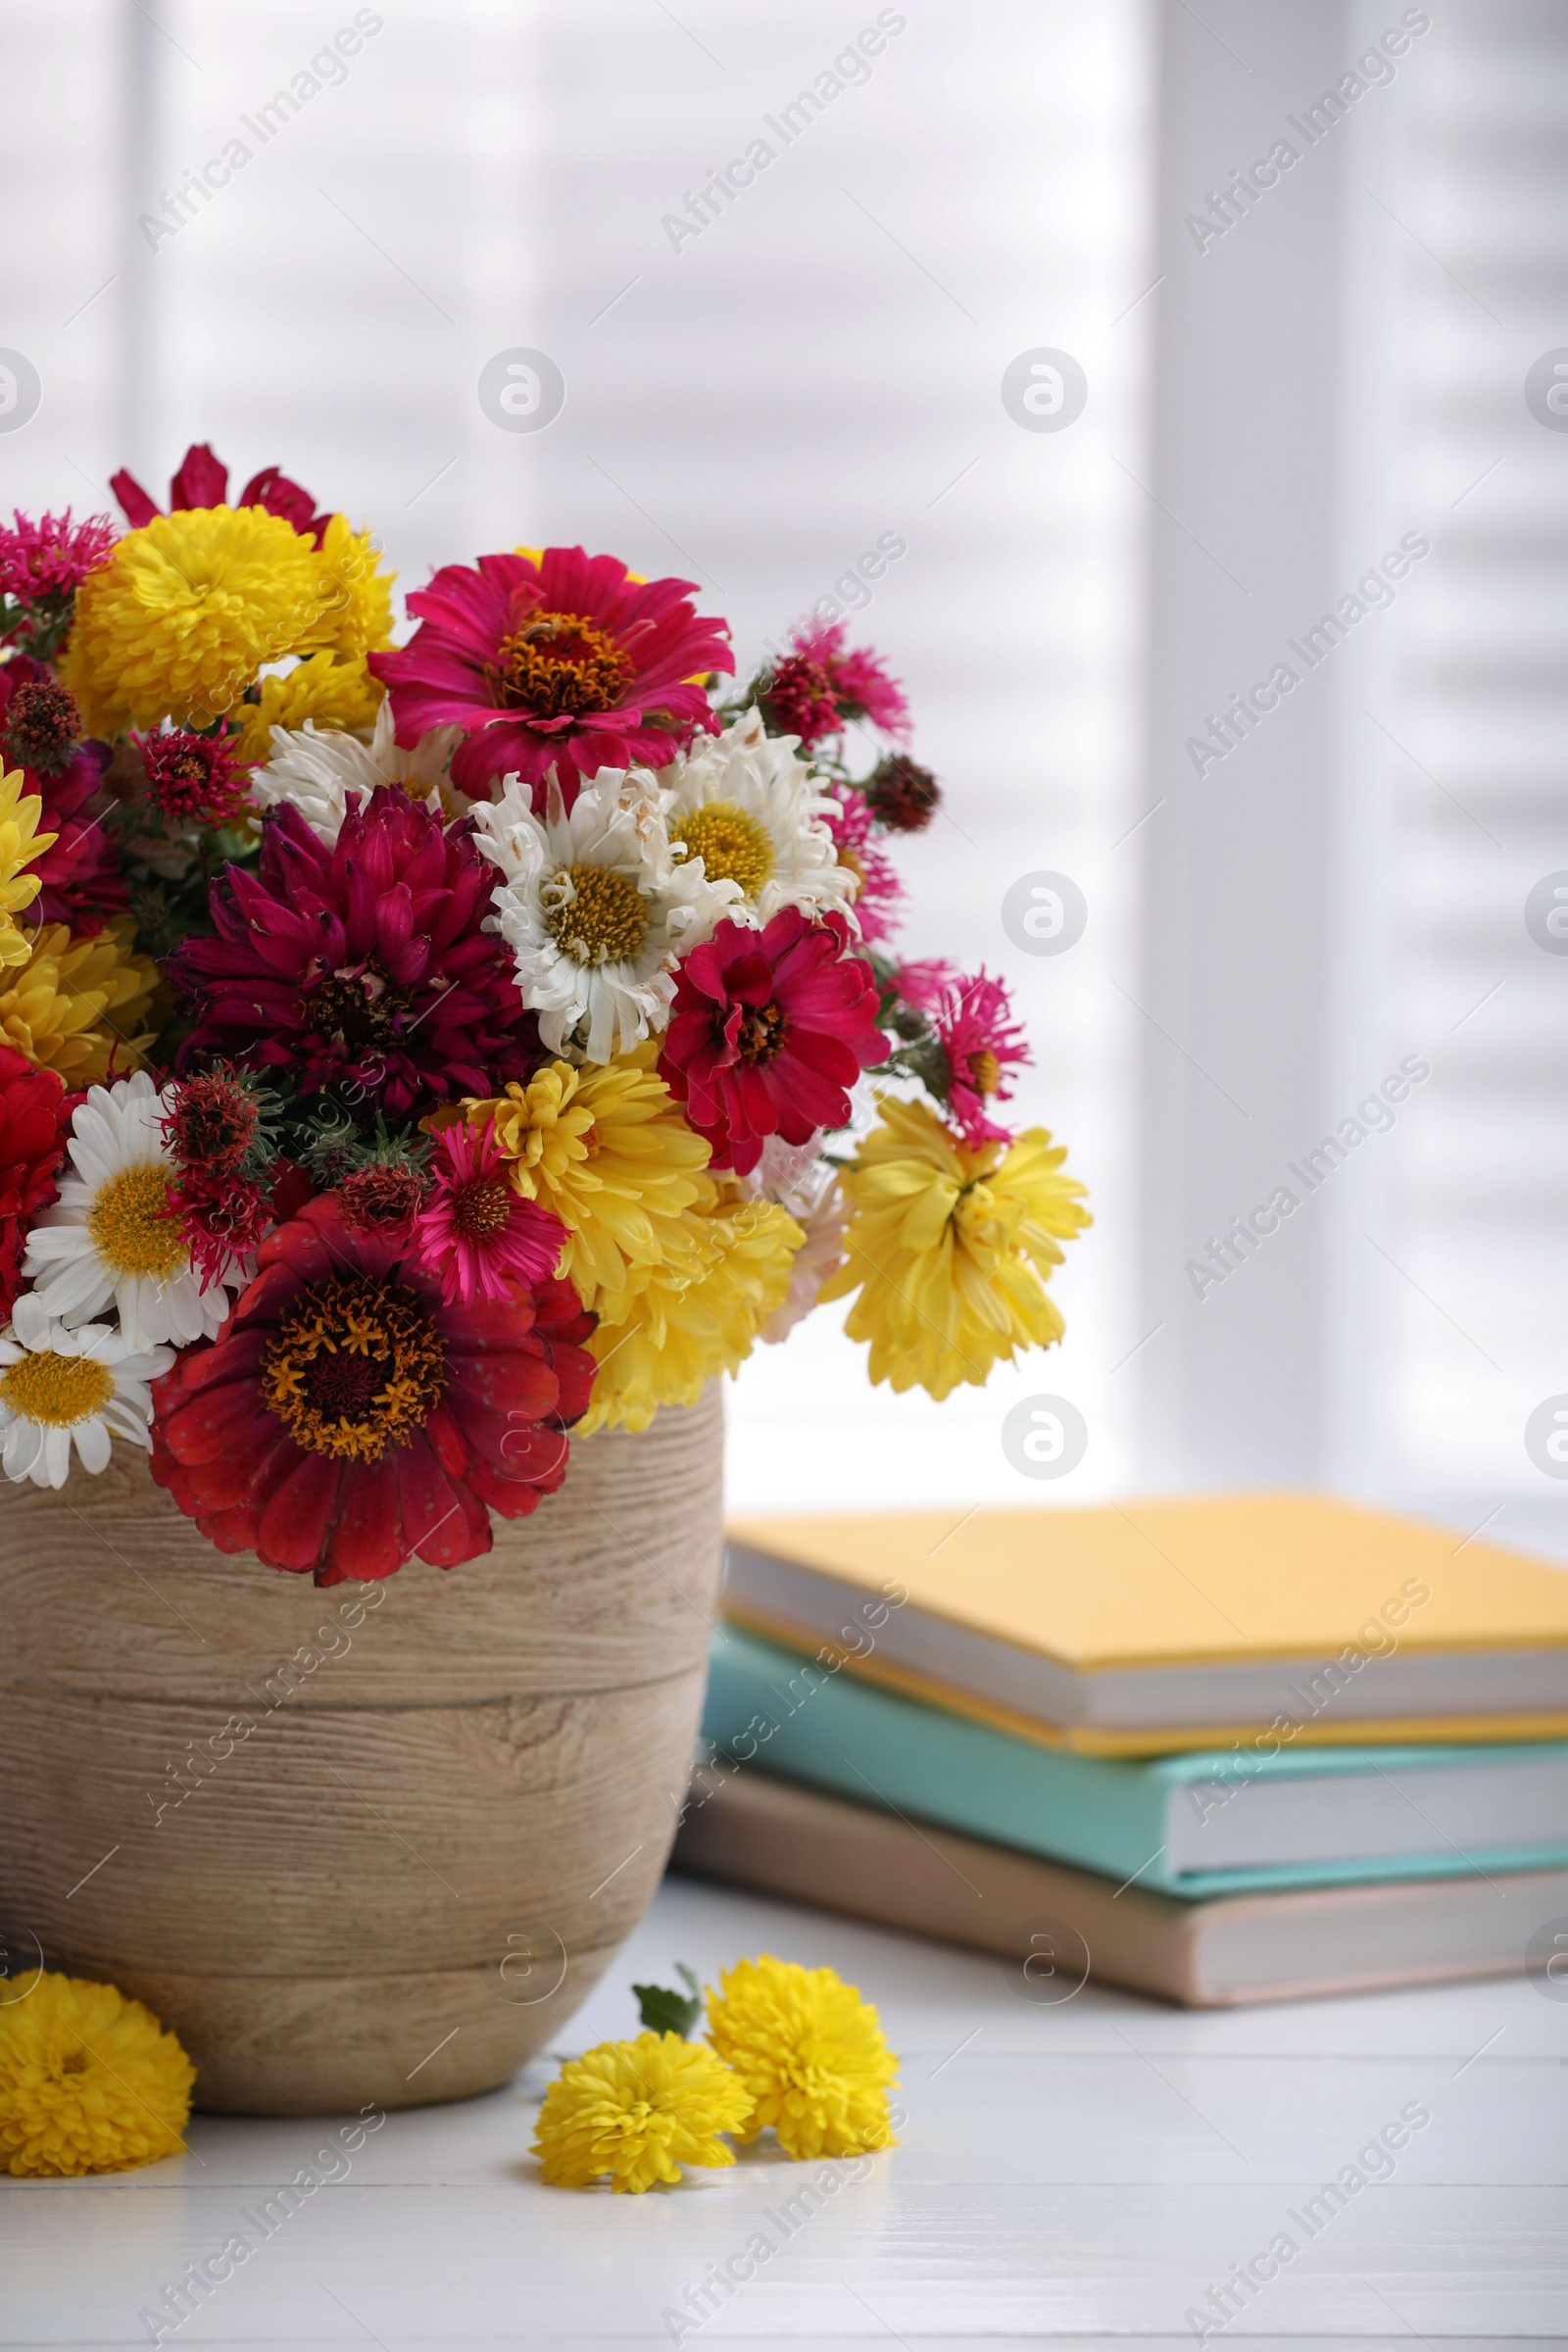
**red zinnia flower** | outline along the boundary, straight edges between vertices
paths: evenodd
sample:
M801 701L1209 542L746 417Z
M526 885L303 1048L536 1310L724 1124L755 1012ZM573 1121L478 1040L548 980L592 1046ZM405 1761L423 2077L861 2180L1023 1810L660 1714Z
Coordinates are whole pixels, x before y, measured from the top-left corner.
M452 1096L498 1094L512 1079L525 1080L540 1058L535 1018L524 1009L505 943L481 928L490 908L499 870L480 858L465 825L446 825L438 807L382 785L362 809L349 811L334 847L323 843L291 805L268 811L258 873L231 865L211 903L216 938L187 938L172 953L167 969L199 1009L198 1023L181 1052L181 1065L216 1056L252 1068L288 1068L301 1095L333 1085L394 1123Z
M659 1069L692 1126L712 1148L711 1166L746 1173L756 1166L766 1138L777 1133L787 1144L804 1145L821 1128L844 1126L850 1116L849 1094L861 1069L885 1060L888 1046L875 1022L880 999L869 965L849 953L850 926L836 911L811 925L798 908L786 907L760 932L725 919L710 942L691 951L677 970L677 989Z
M80 1096L67 1096L57 1073L37 1066L8 1047L0 1046L0 1324L8 1322L21 1287L20 1265L30 1223L57 1198L56 1176L64 1155L74 1111Z
M479 558L476 567L446 565L407 603L421 624L406 649L370 654L368 666L389 688L399 744L412 749L429 729L458 723L466 732L452 762L452 781L474 798L493 798L493 780L515 772L533 786L535 813L543 814L547 779L554 768L569 811L581 780L608 766L665 765L701 727L712 732L717 724L697 673L734 669L724 622L697 614L688 599L695 586L673 578L638 583L617 560L575 549L545 549L538 561L506 552Z
M109 515L96 515L76 524L69 508L59 516L47 513L35 520L14 510L14 527L0 526L0 594L27 604L47 598L60 602L70 597L85 577L107 560L115 540L115 527Z
M1013 1133L988 1119L985 1106L989 1100L1011 1100L1012 1088L1006 1081L1010 1072L1033 1059L1022 1029L1014 1019L1006 984L983 971L963 976L940 958L906 965L899 975L900 990L927 1016L947 1057L951 1074L947 1100L948 1115L972 1151L987 1142L1011 1142Z
M465 1123L439 1131L430 1172L435 1190L419 1217L413 1244L421 1267L441 1280L443 1299L449 1304L505 1298L515 1282L534 1284L554 1277L567 1234L561 1219L515 1193L508 1180L509 1162L497 1147L491 1125L477 1132Z
M450 1567L491 1548L490 1508L511 1519L530 1512L565 1476L568 1427L587 1408L595 1365L582 1344L596 1325L565 1281L513 1290L504 1300L450 1309L438 1283L392 1242L350 1230L330 1195L318 1198L261 1246L258 1273L217 1341L185 1349L154 1387L152 1474L220 1551L255 1550L270 1566L314 1575L318 1585L387 1577L416 1553L431 1565Z
M217 826L232 822L247 811L246 773L237 767L223 739L181 729L131 738L142 758L149 799L165 815L177 822L198 821Z
M112 756L109 744L79 739L80 719L74 700L38 662L20 654L0 667L0 742L9 762L23 765L28 790L43 802L38 830L52 832L56 838L30 868L42 886L28 912L29 924L65 923L79 936L95 936L109 916L129 906L129 883L120 870L117 847L105 828L84 812L98 791Z
M311 536L319 546L331 514L316 511L314 497L271 466L255 474L234 503L240 507L256 505L288 521L300 534ZM177 512L225 504L228 472L209 445L191 445L171 483L171 510ZM163 512L130 473L123 468L111 477L110 485L132 526L143 527Z

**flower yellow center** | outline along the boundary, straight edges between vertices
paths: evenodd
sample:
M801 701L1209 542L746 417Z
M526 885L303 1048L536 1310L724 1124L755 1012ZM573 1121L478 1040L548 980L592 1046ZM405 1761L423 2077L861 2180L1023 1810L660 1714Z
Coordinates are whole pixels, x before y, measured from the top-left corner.
M856 881L855 897L858 897L865 881L865 869L862 861L853 849L845 845L840 845L837 854L837 863L849 871Z
M685 843L689 857L702 858L709 881L730 879L738 883L746 900L755 900L774 871L775 860L772 840L760 822L732 803L717 800L682 817L670 827L670 838Z
M505 1182L498 1177L489 1176L472 1180L462 1187L455 1196L453 1211L454 1221L460 1234L469 1242L483 1242L505 1228L509 1221L511 1195Z
M735 1041L740 1055L748 1062L764 1065L774 1059L783 1047L788 1026L785 1015L777 1004L771 1003L761 1007L746 1007L741 1014Z
M547 927L564 955L581 964L598 966L634 957L641 948L649 923L649 907L631 877L612 868L578 862L560 870L544 888Z
M359 1277L325 1282L305 1293L285 1310L263 1357L261 1385L264 1398L304 1449L341 1459L379 1460L389 1448L404 1446L423 1427L446 1387L444 1344L417 1298L397 1282Z
M504 708L524 709L540 716L555 717L614 709L635 676L634 664L606 630L585 617L569 613L539 613L504 640L499 650L499 664L488 673L499 704Z
M61 1355L51 1351L27 1353L0 1374L0 1396L17 1415L40 1427L71 1428L93 1417L113 1396L114 1377L107 1367L89 1358Z
M168 1215L172 1177L161 1161L129 1166L111 1178L99 1191L87 1218L87 1230L100 1258L119 1276L168 1278L182 1270L188 1259L176 1221Z
M995 1054L990 1049L982 1049L969 1055L969 1069L975 1089L983 1097L990 1097L997 1092L1001 1076L1000 1064Z

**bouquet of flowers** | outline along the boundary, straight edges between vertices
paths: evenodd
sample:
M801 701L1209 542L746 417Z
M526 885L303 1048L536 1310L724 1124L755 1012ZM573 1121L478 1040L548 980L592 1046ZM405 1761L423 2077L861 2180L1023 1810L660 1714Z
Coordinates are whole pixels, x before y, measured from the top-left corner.
M569 1431L643 1427L826 1299L846 1298L873 1379L941 1396L1063 1330L1046 1282L1087 1213L1046 1132L1012 1135L996 1114L1027 1051L1000 980L896 955L901 895L888 844L930 821L940 791L908 754L906 701L879 659L813 621L738 690L725 623L696 612L693 588L574 548L511 551L445 567L407 600L414 633L395 647L392 586L373 540L270 466L228 504L226 468L199 445L174 475L167 514L125 473L113 482L131 527L46 514L0 536L0 1460L9 1479L53 1487L109 1463L113 1436L150 1449L152 1476L215 1544L327 1583L470 1559L567 1475Z

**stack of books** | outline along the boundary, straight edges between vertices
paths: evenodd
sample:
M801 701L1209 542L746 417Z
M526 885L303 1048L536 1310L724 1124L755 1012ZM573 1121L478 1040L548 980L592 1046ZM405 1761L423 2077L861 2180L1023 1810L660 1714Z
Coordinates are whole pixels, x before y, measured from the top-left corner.
M1060 1998L1090 1976L1202 2006L1525 1970L1558 1928L1568 1952L1568 1574L1475 1540L1313 1496L1254 1496L1077 1508L764 1519L731 1528L723 1625L714 1643L705 1741L676 1846L676 1866L1015 1958L1029 1998Z

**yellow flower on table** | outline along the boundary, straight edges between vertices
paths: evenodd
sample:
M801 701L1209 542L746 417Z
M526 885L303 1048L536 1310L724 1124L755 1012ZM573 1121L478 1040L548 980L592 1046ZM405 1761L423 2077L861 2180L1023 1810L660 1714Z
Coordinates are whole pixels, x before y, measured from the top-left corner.
M513 1189L562 1218L570 1236L559 1269L573 1282L586 1307L598 1309L601 1291L626 1295L645 1286L668 1252L686 1248L683 1219L694 1206L712 1204L716 1187L705 1174L710 1147L692 1132L656 1068L660 1046L652 1041L606 1064L577 1067L559 1059L539 1071L525 1087L514 1083L498 1099L466 1102L464 1107L475 1128L493 1122L496 1144L509 1160Z
M36 827L43 804L37 796L26 794L24 773L20 769L0 774L0 968L26 961L28 943L13 917L33 902L41 885L38 878L24 871L59 838L54 832L40 834Z
M608 2175L615 2192L642 2193L657 2181L677 2182L684 2165L712 2168L733 2165L734 2155L714 2134L742 2129L752 2104L740 2081L710 2049L688 2043L678 2034L645 2032L633 2040L602 2043L564 2066L546 2093L531 2151L540 2158L545 2181L560 2186L584 2186Z
M887 2089L896 2080L898 2061L887 2045L876 2010L829 1968L808 1969L763 1954L720 1973L721 1993L707 1992L710 2043L736 2072L755 2104L741 2138L750 2140L770 2124L784 2152L798 2159L854 2156L894 2144Z
M234 707L265 665L290 655L320 619L328 594L315 543L264 509L218 507L163 514L119 540L109 560L83 581L77 593L75 618L59 665L60 677L76 698L88 733L107 738L165 719L204 726Z
M647 1428L662 1405L696 1403L708 1379L739 1369L760 1331L788 1294L794 1261L806 1236L784 1207L767 1200L743 1199L714 1186L715 1200L685 1211L678 1240L633 1292L600 1292L598 1327L587 1344L600 1365L588 1412L579 1426L585 1434L601 1427Z
M923 1102L891 1101L841 1180L852 1210L843 1262L820 1290L824 1301L859 1293L845 1324L851 1339L870 1341L869 1377L901 1391L919 1385L940 1400L961 1382L982 1386L998 1360L1011 1360L1017 1348L1049 1345L1062 1336L1063 1320L1044 1286L1063 1254L1058 1245L1090 1224L1083 1185L1059 1172L1066 1153L1043 1129L1030 1129L1010 1145L988 1143L971 1151Z
M70 2177L135 2168L181 2150L196 2072L179 2043L140 2002L127 1998L112 1985L34 1970L9 1984L0 2013L0 2166L16 2177Z

